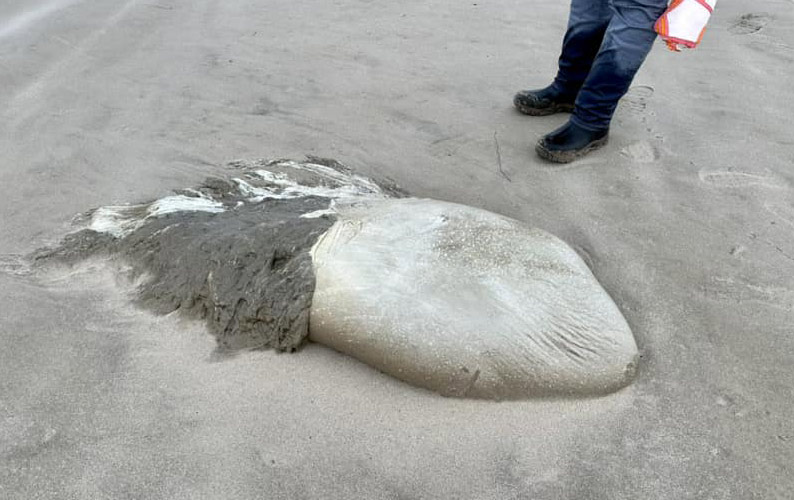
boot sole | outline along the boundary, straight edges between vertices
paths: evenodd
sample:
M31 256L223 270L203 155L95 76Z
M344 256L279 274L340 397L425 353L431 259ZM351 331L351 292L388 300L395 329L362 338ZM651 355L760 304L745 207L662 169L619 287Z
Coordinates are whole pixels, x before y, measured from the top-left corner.
M578 150L566 151L550 151L544 146L542 140L538 142L535 149L538 155L542 158L551 162L563 164L572 162L588 154L605 146L608 142L608 136L592 142L583 148Z
M523 114L531 116L546 116L558 113L569 113L574 111L574 105L570 104L558 103L546 108L537 108L524 105L514 100L514 105L517 110Z

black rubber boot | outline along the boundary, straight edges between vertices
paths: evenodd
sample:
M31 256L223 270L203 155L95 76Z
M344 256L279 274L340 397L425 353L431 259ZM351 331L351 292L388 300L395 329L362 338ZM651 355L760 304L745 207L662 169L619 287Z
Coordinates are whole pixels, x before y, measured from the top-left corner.
M550 86L543 89L535 90L524 90L517 93L514 97L513 103L517 110L524 114L535 116L544 116L562 112L572 112L574 109L575 96L563 96Z
M539 141L536 147L537 154L544 159L557 163L569 163L585 155L606 145L608 141L608 130L593 131L580 127L570 121L568 123L548 134Z

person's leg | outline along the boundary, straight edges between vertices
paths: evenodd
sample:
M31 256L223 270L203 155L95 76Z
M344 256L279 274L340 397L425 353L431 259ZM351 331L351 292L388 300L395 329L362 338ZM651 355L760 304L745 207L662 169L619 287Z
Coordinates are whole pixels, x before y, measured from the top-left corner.
M625 94L657 37L652 27L667 7L667 0L611 0L612 17L606 30L602 43L583 85L578 93L572 118L566 124L542 138L536 146L537 153L542 157L554 162L567 163L607 144L610 123L619 99Z
M601 46L577 97L571 122L585 129L596 131L607 130L619 100L627 91L640 67L651 49L656 36L653 25L667 7L667 0L611 0L612 17L606 30Z
M609 4L609 0L572 0L567 30L563 40L562 49L558 64L558 73L551 86L559 95L574 101L581 88L585 82L600 48L606 31L613 14Z
M550 85L542 89L519 91L514 98L514 106L524 114L539 116L562 112L572 112L577 94L584 82L600 46L612 13L607 0L572 0L567 29L563 42L557 76Z

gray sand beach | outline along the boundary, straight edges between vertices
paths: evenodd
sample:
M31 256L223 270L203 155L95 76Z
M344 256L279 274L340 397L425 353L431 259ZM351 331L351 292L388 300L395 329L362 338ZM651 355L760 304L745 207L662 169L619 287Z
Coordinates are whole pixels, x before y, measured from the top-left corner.
M543 162L532 151L537 138L564 122L565 116L528 118L510 107L514 91L545 86L554 73L569 6L565 2L413 0L403 2L246 0L0 0L0 499L465 498L486 499L787 499L794 490L794 93L794 4L781 0L720 3L701 47L676 55L658 43L617 111L608 147L564 168ZM205 324L175 315L158 316L134 305L118 275L96 262L37 276L29 274L22 257L73 232L73 218L95 207L152 200L226 172L232 159L303 158L306 154L333 158L370 177L390 179L415 196L466 204L508 216L554 234L578 250L632 327L641 355L637 380L617 393L600 398L495 402L447 398L410 386L325 347L310 344L297 354L257 351L219 357Z

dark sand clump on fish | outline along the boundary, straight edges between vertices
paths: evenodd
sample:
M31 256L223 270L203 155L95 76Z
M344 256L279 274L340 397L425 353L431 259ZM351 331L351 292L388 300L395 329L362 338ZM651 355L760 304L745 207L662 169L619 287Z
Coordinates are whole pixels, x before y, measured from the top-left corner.
M92 256L114 256L131 266L130 278L140 282L136 288L137 302L156 313L165 314L178 310L190 317L205 319L222 349L263 348L290 351L297 349L308 336L308 316L315 283L309 251L314 243L334 222L329 216L307 219L299 216L314 207L323 208L323 200L314 197L295 200L271 200L264 205L249 205L235 211L217 214L202 212L180 212L155 219L123 239L90 230L83 230L67 237L59 248L38 253L38 259L75 263Z
M212 203L218 211L182 211L147 217L155 203L118 207L134 226L124 234L113 234L88 228L69 235L57 247L40 250L32 256L37 264L58 263L73 265L90 258L105 258L128 267L128 276L136 284L135 301L158 315L178 311L188 317L204 319L222 349L270 348L280 351L295 351L308 337L310 307L315 287L315 280L310 251L315 242L332 226L336 219L332 211L328 211L332 198L309 194L283 197L283 185L274 186L272 177L261 178L262 168L278 176L288 172L292 178L298 177L301 185L333 189L341 187L343 180L328 178L289 162L244 162L232 165L244 170L238 179L209 178L198 188L177 192L177 196ZM333 176L351 174L346 168L336 162L311 158L314 167ZM398 188L391 186L383 190L399 196ZM271 190L276 196L262 195L262 188ZM257 169L261 176L247 175Z

